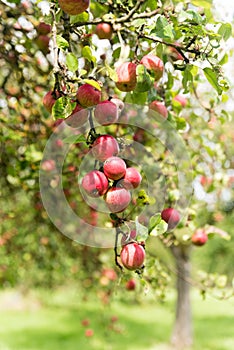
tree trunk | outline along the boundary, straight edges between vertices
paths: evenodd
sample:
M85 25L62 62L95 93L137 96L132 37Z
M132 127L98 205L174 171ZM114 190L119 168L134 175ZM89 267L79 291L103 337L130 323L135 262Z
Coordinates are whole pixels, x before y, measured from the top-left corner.
M192 345L193 340L192 329L192 317L191 313L190 290L190 260L191 246L180 245L178 246L172 246L172 252L175 259L177 270L177 292L176 315L175 322L171 340L173 347L180 350L188 348Z

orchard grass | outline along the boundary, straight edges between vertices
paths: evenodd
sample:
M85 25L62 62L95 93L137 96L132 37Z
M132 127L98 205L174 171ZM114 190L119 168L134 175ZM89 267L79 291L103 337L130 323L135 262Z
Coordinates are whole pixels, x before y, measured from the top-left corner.
M104 305L98 302L95 295L88 296L88 300L84 302L75 289L66 287L53 292L47 290L30 292L26 299L32 301L24 307L18 308L18 310L1 306L0 350L56 350L60 349L69 350L79 349L108 350L117 350L121 349L134 350L169 350L168 342L173 325L174 297L170 295L164 303L155 303L148 296L144 302L137 302L134 292L125 291L125 301L120 301L116 295L111 305ZM208 296L204 301L196 290L192 294L194 322L194 336L195 340L193 350L230 350L234 343L233 327L234 307L234 300L219 301ZM93 329L94 335L89 337L85 336L85 329ZM88 320L90 325L82 326L82 320ZM0 295L2 301L6 292L2 291ZM14 297L15 291L11 292Z

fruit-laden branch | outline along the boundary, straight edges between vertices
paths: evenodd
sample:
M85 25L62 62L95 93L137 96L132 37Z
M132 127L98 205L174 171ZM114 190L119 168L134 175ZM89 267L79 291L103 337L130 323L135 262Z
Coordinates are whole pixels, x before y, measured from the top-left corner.
M200 56L200 51L199 51L195 49L187 49L182 46L180 46L177 44L169 43L165 41L160 38L156 38L148 35L142 34L144 33L139 33L138 37L139 39L142 38L153 41L154 42L164 44L164 45L172 47L176 49L181 55L186 63L189 63L189 59L185 56L184 51L186 51L192 53L199 54Z

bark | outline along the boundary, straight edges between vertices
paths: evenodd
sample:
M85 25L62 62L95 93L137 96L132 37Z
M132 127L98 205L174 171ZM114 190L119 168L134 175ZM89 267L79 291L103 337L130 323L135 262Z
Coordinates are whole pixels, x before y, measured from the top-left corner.
M175 259L177 270L177 294L176 311L176 315L174 327L172 335L171 341L173 348L181 350L189 348L192 344L193 340L192 327L192 318L190 296L190 264L191 246L178 245L180 246L172 246L172 252Z

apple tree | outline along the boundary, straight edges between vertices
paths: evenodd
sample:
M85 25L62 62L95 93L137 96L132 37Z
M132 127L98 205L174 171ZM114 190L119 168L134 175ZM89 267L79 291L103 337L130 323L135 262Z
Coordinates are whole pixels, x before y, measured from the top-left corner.
M9 146L4 152L6 186L22 186L27 191L35 191L50 220L66 236L84 246L92 246L100 248L114 248L114 259L121 275L128 271L135 271L144 286L154 289L163 288L163 283L158 276L160 260L154 250L155 244L169 251L175 259L177 283L177 304L175 325L172 336L172 343L179 349L192 344L192 332L191 309L189 293L191 282L191 254L194 247L212 244L212 236L217 235L221 238L229 240L229 234L214 225L205 224L199 219L208 204L198 199L199 189L213 194L213 202L209 205L215 207L222 186L230 189L230 180L227 174L226 144L223 138L223 125L230 120L229 114L220 105L228 99L229 82L223 73L222 67L228 60L228 54L223 49L224 42L231 38L232 28L229 23L219 23L213 15L211 3L197 0L192 2L143 0L133 1L110 1L68 0L32 2L25 0L11 2L1 5L2 29L4 36L1 42L3 72L1 77L2 91L6 99L2 104L3 115L1 119L5 129L2 140ZM204 293L207 288L206 281L200 279L199 286ZM20 144L15 156L13 140ZM221 281L217 279L213 281L214 287Z

